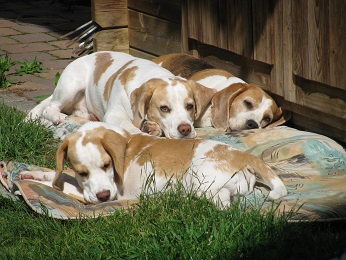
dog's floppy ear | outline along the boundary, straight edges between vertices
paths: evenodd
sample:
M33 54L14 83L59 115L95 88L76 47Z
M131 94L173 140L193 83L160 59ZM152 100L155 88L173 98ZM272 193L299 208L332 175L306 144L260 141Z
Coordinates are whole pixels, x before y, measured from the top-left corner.
M188 84L191 89L192 89L196 107L195 117L195 121L197 121L204 113L210 103L213 96L216 92L216 90L211 88L208 88L192 80L188 80Z
M236 97L248 89L246 84L241 83L233 84L222 90L217 92L213 97L211 101L212 105L211 106L211 120L214 127L218 129L223 129L221 130L226 131L228 127L229 115L230 106Z
M145 118L146 112L147 111L150 100L153 94L153 88L151 88L149 83L144 83L142 86L136 89L132 92L130 97L131 105L134 117L133 122L133 123L136 127L140 128L142 122Z
M56 173L52 184L53 188L63 191L63 188L59 182L60 180L60 178L64 169L64 161L66 157L69 143L69 137L67 136L59 147L56 154Z
M104 148L106 151L111 157L113 162L114 174L114 179L117 184L121 185L123 184L124 176L124 166L125 157L127 142L127 138L126 138L112 130L107 129L102 139L101 138L101 143Z
M291 112L287 110L282 110L280 106L276 111L275 115L274 116L273 122L266 126L266 128L269 128L284 124L286 122L291 118Z

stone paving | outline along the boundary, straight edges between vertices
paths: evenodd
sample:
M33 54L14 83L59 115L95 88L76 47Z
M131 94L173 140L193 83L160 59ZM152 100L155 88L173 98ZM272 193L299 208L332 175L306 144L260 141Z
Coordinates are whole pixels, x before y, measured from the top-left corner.
M7 74L9 79L13 82L11 86L5 89L0 89L0 102L13 106L25 112L33 108L39 100L53 92L55 76L57 72L61 73L66 66L78 56L71 52L77 46L77 42L68 48L66 46L71 39L62 39L61 36L77 28L91 19L91 14L90 1L86 0L40 0L0 0L0 56L8 54L11 60L22 62L26 60L32 62L36 56L37 61L42 62L45 73L36 73L32 75L15 76L11 75L19 65L14 66Z

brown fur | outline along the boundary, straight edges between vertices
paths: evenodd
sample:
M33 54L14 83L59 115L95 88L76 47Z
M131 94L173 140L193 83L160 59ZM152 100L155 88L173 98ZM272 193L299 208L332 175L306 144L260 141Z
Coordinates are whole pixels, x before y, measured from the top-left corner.
M174 54L170 54L158 57L153 59L152 61L158 64L162 63L162 65L161 66L167 69L173 73L175 75L180 75L181 77L189 79L193 74L202 70L215 68L214 66L202 60L189 55L184 54L180 53L176 53Z
M95 67L94 76L94 83L96 86L98 82L103 74L112 63L114 62L110 54L108 53L98 53L96 57Z
M218 69L211 65L208 66L206 61L199 59L187 54L179 53L172 53L174 54L163 55L152 60L169 70L176 75L180 75L194 81L198 81L212 75L218 75L228 78L233 76L232 74L224 70ZM233 84L232 85L216 93L212 100L212 104L213 108L211 114L211 120L215 128L226 130L228 127L228 120L236 111L237 104L232 102L239 96L243 94L248 96L252 95L247 91L251 88L249 87L244 88L243 85ZM272 109L274 115L270 115L273 121L268 125L260 125L263 127L273 127L285 123L290 117L289 111L284 111L276 105L275 100ZM248 86L252 86L253 89L258 89L258 93L261 95L265 95L270 99L272 98L261 89L252 85L246 84ZM241 89L236 90L234 86L241 87ZM268 115L273 113L268 111Z

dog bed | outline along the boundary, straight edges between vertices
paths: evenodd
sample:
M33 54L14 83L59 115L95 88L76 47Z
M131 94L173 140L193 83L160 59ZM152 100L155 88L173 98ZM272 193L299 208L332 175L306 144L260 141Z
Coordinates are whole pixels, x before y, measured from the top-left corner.
M200 138L216 140L233 146L241 150L258 156L271 166L282 179L288 190L288 195L274 203L265 201L267 190L259 188L253 193L248 195L244 201L247 205L251 204L262 205L263 209L277 207L279 212L291 212L290 221L326 221L346 219L346 152L343 147L328 137L309 132L301 131L285 126L280 126L272 128L237 131L230 133L219 133L212 128L198 129ZM54 218L67 219L73 218L106 216L121 208L127 208L139 201L134 200L130 201L116 201L103 203L96 205L84 204L81 197L70 196L41 183L25 180L18 180L18 174L24 170L31 171L42 170L53 171L50 169L46 169L36 166L13 161L4 163L2 168L0 193L4 196L9 196L17 200L20 195L32 209L39 213L47 213ZM68 134L75 131L79 128L80 124L70 122L55 128L56 137L62 138ZM72 171L67 170L66 174L73 175Z

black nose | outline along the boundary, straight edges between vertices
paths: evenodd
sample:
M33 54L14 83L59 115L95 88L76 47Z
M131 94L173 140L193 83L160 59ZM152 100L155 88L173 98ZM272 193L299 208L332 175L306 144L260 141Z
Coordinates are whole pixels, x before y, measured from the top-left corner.
M103 191L96 194L97 197L99 201L104 202L108 201L110 197L110 190L105 190L107 191Z
M253 120L248 120L246 123L247 129L254 129L258 128L258 124Z

